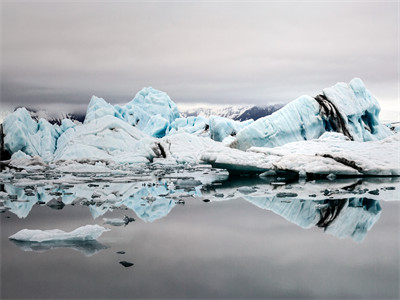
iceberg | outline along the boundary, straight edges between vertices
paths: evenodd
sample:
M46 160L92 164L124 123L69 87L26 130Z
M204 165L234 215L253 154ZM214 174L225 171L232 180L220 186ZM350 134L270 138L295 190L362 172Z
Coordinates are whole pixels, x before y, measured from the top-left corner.
M38 123L32 119L28 111L24 108L19 108L5 119L3 123L3 129L5 134L4 143L5 149L12 154L21 151L30 156L40 156L44 161L48 162L53 160L53 155L55 150L58 137L65 131L75 126L76 125L69 120L64 120L61 127L57 125L53 125L41 118Z
M128 165L137 164L142 166L146 164L169 166L200 164L208 164L233 171L263 172L268 171L291 172L303 176L310 174L353 176L400 176L399 160L396 155L399 142L397 135L379 121L379 105L376 99L365 87L360 79L356 78L349 83L339 83L327 89L315 97L302 96L270 115L259 119L240 122L218 116L181 118L177 107L167 94L149 87L138 92L132 101L124 105L112 105L94 95L89 104L84 124L78 125L67 119L63 120L60 125L52 125L44 119L33 120L26 109L21 108L6 117L3 124L5 149L12 155L10 161L2 162L1 166L13 168L19 171L50 170L67 173L91 172L115 174Z
M352 140L359 141L366 141L379 140L389 136L393 133L388 128L380 123L378 118L380 110L378 102L374 96L366 89L364 84L359 78L355 78L349 84L343 83L338 83L334 86L323 90L323 94L313 98L309 96L303 96L291 102L278 111L269 116L262 118L247 126L237 133L235 147L242 150L246 150L251 147L274 147L283 145L290 142L315 139L320 137L325 131L333 131L342 133L347 136Z
M57 149L54 154L55 160L78 160L83 159L113 161L124 163L146 163L150 161L155 157L161 156L160 147L156 140L148 136L137 128L113 116L105 115L84 125L68 129L57 141Z
M253 123L252 119L242 122L229 119L217 116L211 116L209 119L210 133L210 137L215 141L222 142L226 137L231 136L235 136L240 130Z
M323 121L320 115L320 108L318 103L310 96L303 96L289 103L281 109L274 113L266 117L259 119L253 123L245 127L237 133L234 145L237 149L245 150L253 146L264 147L274 147L283 145L290 142L313 139L317 138L325 132Z
M175 119L171 126L172 128L168 134L169 135L175 134L178 133L187 133L199 136L208 137L210 136L209 127L209 121L208 119L201 116L193 117L195 116L189 116L191 117L183 118L179 118Z
M165 146L167 153L167 157L170 157L178 163L189 163L196 164L201 162L201 157L203 152L210 150L216 151L220 153L225 153L229 148L225 147L223 144L206 137L198 136L186 133L178 133L173 135L169 135L163 138L162 140Z
M377 100L366 88L361 79L355 77L349 84L343 83L338 83L332 87L323 89L323 97L331 103L331 108L337 109L338 117L344 121L343 127L351 139L357 141L370 141L383 139L391 134L390 130L385 126L379 122L380 107ZM328 128L333 126L326 124ZM332 125L332 120L329 121Z
M74 230L70 232L66 232L58 229L50 230L36 230L24 229L20 231L9 237L9 239L13 240L29 242L39 242L37 243L56 241L91 241L96 240L105 232L110 230L98 225L85 225Z
M279 147L272 148L262 147L251 147L247 152L227 148L223 151L217 151L211 150L203 152L201 158L205 163L209 163L215 167L226 169L232 173L237 171L256 172L260 173L270 171L292 172L298 175L302 174L315 175L326 175L333 174L345 176L400 176L400 161L398 155L398 150L400 147L400 135L392 135L382 140L366 142L349 141L342 135L328 133L315 140L292 142Z
M122 120L130 125L138 128L151 136L161 138L171 129L171 124L175 119L180 117L178 109L176 105L167 94L151 87L143 88L143 89L137 93L133 100L123 106L117 105L113 106L105 101L104 99L93 96L88 107L84 123L87 124L94 120L107 116L112 116Z

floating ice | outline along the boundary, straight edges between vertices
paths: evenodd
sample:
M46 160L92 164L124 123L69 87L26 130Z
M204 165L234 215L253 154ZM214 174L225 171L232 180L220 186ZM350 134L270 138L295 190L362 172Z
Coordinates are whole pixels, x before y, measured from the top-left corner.
M227 169L231 171L250 171L263 172L272 170L275 171L290 171L300 174L304 173L311 174L320 174L327 175L331 174L349 176L360 175L377 176L400 176L400 161L398 155L398 150L400 147L400 135L392 135L380 141L362 142L349 141L344 138L338 138L335 134L333 139L325 135L322 139L289 143L282 146L273 148L259 147L250 148L247 152L227 148L223 151L218 151L210 150L203 153L201 158L205 162L212 164L213 166Z
M208 138L189 134L187 133L178 133L180 134L169 135L161 140L166 144L166 148L169 154L168 156L172 158L179 163L199 163L201 160L201 156L203 152L210 150L217 151L223 153L227 148L222 143L216 142Z
M106 224L114 226L122 226L127 224L124 219L114 218L103 218L104 224Z
M115 174L115 165L142 164L152 163L165 166L181 164L210 163L217 167L240 171L291 171L305 178L308 174L358 175L389 176L400 175L399 160L396 155L399 142L387 126L380 124L378 118L379 104L366 88L360 79L353 79L349 84L339 83L315 97L302 96L271 115L254 121L239 122L216 116L180 118L177 106L165 93L151 88L143 88L132 101L122 106L110 104L94 96L90 102L84 125L76 125L69 120L63 120L61 126L52 125L43 119L36 123L25 109L18 109L4 120L5 147L13 156L8 166L24 168L28 171L43 168L73 173L86 172ZM86 164L79 166L71 161ZM374 140L375 144L363 143ZM92 164L101 161L103 165Z
M155 140L149 137L137 128L115 117L106 115L92 121L82 126L78 126L67 131L58 139L57 149L54 155L56 160L78 160L83 159L113 161L125 163L145 163L160 155L159 146Z
M283 145L290 142L314 139L318 138L326 131L335 131L343 133L353 140L360 141L369 141L382 139L392 134L388 128L380 123L378 118L380 110L378 102L366 88L360 79L354 78L349 84L343 83L339 83L332 87L323 90L323 95L319 95L315 99L308 96L303 96L291 102L281 109L269 116L260 119L239 131L237 134L235 146L239 149L245 150L253 146L262 147L274 147Z
M169 97L166 93L157 90L150 87L143 89L137 93L133 100L122 106L117 105L113 106L105 101L104 99L93 96L88 107L85 119L85 124L89 123L94 120L107 116L112 116L120 119L150 135L156 137L163 137L171 128L171 123L177 118L179 118L179 112L177 106Z
M125 217L121 219L119 218L103 218L104 224L108 224L114 226L121 226L125 225L125 226L129 224L130 222L134 222L135 220L136 219L127 216L123 216Z
M179 118L175 119L171 126L172 128L170 132L167 134L171 135L177 133L187 133L196 135L209 137L210 136L209 127L209 120L201 116L195 117L191 117L183 118Z
M324 89L323 92L324 96L329 100L338 111L345 124L344 125L348 131L351 138L357 141L367 141L383 139L391 134L390 130L385 126L379 122L379 118L380 108L377 100L366 88L363 82L358 78L354 78L349 84L343 83L338 83L332 87Z
M317 138L325 131L322 120L319 114L319 105L312 97L306 96L302 96L288 104L278 111L269 116L259 119L250 125L245 127L237 133L235 146L239 149L245 150L253 146L264 147L273 147L282 145L290 142Z
M210 132L211 138L216 141L221 142L228 136L235 136L237 132L254 122L252 119L247 121L241 122L217 116L211 116L209 120Z
M109 231L110 230L98 225L85 225L74 230L70 232L65 232L61 230L57 229L51 230L36 230L24 229L9 237L9 239L14 240L30 242L36 242L63 241L89 241L96 240L100 237L103 232Z
M19 108L13 113L6 117L3 123L3 129L5 134L4 143L5 148L12 154L20 150L31 156L39 155L44 161L49 161L53 160L53 155L55 150L58 137L66 130L75 126L72 122L64 121L61 127L57 125L52 125L47 121L41 118L38 123L32 119L28 111L24 108Z

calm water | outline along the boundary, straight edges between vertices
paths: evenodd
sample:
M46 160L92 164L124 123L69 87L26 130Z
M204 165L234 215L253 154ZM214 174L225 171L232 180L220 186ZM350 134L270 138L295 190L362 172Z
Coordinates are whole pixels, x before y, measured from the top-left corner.
M399 182L393 179L366 181L296 182L283 184L281 179L267 180L231 180L221 183L200 184L194 175L189 181L170 178L176 185L172 188L164 184L152 185L147 182L111 183L106 180L67 185L44 182L34 185L29 181L8 182L3 185L1 223L1 298L270 298L305 298L398 299L399 294L400 201L397 197ZM46 244L18 243L8 240L9 236L22 229L60 229L68 231L87 224L98 224L111 229L100 237L96 243L58 243ZM104 225L103 218L123 218L125 214L137 220L124 226ZM67 204L59 210L45 205L52 199L61 200ZM133 263L132 267L124 267L120 261ZM178 191L166 196L166 190Z

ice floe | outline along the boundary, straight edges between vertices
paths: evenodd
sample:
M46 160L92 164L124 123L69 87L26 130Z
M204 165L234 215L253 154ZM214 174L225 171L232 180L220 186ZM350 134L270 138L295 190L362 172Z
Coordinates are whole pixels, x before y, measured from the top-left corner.
M205 162L209 163L216 167L220 167L233 171L254 171L258 172L267 171L275 171L294 172L298 174L302 174L327 175L332 174L347 176L400 176L400 162L398 149L400 149L400 139L399 135L393 135L378 141L363 142L349 141L343 136L329 133L323 136L319 139L289 143L282 146L273 148L261 147L252 147L246 152L228 148L224 151L209 151L203 152L201 159Z
M98 225L85 225L74 230L70 232L66 232L58 229L48 230L36 230L24 229L20 231L9 237L9 239L13 240L29 242L38 242L38 243L54 241L91 241L96 240L105 232L110 230Z

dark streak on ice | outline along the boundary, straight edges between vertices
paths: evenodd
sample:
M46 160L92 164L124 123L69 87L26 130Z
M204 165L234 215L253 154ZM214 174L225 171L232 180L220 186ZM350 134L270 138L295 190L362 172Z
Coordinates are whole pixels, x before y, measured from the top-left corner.
M346 124L342 116L339 112L335 105L324 95L316 95L315 100L320 104L320 113L324 120L325 126L326 131L333 131L342 133L346 136L351 140L353 140L353 138L347 129Z
M336 157L330 154L323 154L322 157L326 158L330 158L342 164L350 167L362 173L363 171L363 169L357 165L354 161L351 161L345 158L341 157Z
M319 221L316 225L317 227L324 228L326 229L336 218L338 216L345 205L347 201L346 199L341 199L337 200L333 200L327 201L327 207L322 208L320 211L320 215L321 217Z

